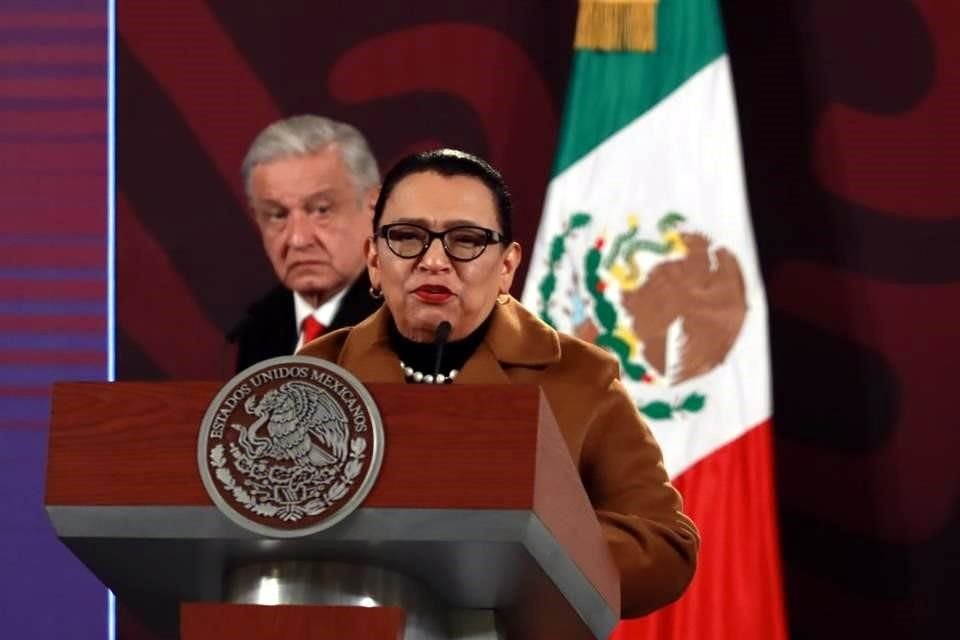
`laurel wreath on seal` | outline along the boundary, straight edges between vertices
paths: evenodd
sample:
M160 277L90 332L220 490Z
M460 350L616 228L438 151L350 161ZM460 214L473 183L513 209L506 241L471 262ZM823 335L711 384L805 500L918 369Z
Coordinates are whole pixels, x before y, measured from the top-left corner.
M268 517L275 517L288 522L295 522L307 516L314 516L322 513L335 502L344 497L362 470L367 443L362 437L355 437L350 443L349 459L343 464L336 479L322 495L312 499L303 504L277 504L269 500L260 500L236 481L228 466L223 444L216 445L210 452L210 464L215 470L214 474L221 484L243 507L257 515ZM232 453L235 460L244 457L235 444L231 443ZM262 463L258 463L261 471L267 469ZM251 481L247 479L243 484L250 485ZM294 468L293 473L297 473L300 469Z
M625 259L629 262L634 253L641 251L664 255L670 251L671 240L661 242L637 237L638 227L632 223L627 230L614 238L604 259L603 252L605 240L601 235L583 257L583 268L585 289L592 300L599 331L594 343L612 353L619 359L622 371L631 379L643 383L653 382L644 364L631 359L631 346L616 333L620 323L618 310L606 297L607 284L599 275L600 268L610 269L616 261ZM557 286L557 268L567 251L567 242L576 230L589 226L593 219L591 214L580 211L572 214L560 232L551 240L546 271L538 286L540 297L539 312L541 319L553 328L558 326L551 314L550 307ZM672 403L656 400L637 407L649 419L664 420L701 411L706 403L706 396L693 391L684 398ZM667 212L657 223L658 232L665 236L672 233L686 218L677 212Z

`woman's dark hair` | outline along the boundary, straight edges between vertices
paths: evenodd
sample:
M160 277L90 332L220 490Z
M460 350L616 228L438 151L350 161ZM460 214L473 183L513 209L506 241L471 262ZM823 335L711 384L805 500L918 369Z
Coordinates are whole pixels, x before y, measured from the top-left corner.
M407 176L419 173L434 173L444 176L466 176L476 178L485 184L493 196L497 211L497 215L505 243L512 243L512 206L509 192L500 173L483 159L455 149L439 149L431 151L416 153L403 158L386 173L374 209L373 225L374 231L378 229L386 203L396 185Z

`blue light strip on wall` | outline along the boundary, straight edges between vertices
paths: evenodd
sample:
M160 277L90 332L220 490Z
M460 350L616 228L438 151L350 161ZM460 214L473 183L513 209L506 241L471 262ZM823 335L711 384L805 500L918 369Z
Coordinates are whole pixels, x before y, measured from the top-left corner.
M115 274L116 192L115 182L116 174L115 160L116 72L116 0L107 0L107 186L107 321L106 325L107 339L107 380L113 382L116 378L116 365L115 317L116 311L115 298L116 272ZM116 640L116 600L113 592L107 589L107 640Z
M108 31L107 98L107 265L107 381L114 381L116 356L115 351L115 278L116 274L115 255L116 214L115 207L116 196L115 137L116 98L115 93L116 70L115 45L115 0L108 0L107 31Z

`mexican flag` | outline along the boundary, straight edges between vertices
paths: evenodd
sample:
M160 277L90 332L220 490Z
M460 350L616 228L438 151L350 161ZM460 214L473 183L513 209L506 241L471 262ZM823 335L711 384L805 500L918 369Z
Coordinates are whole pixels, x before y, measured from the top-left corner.
M678 603L643 619L621 623L615 638L695 638L777 640L786 636L772 470L771 393L765 297L749 217L738 136L738 124L722 22L716 0L583 0L580 7L571 80L555 164L522 300L556 328L603 347L620 359L623 379L663 449L667 467L703 537L700 560L694 583Z

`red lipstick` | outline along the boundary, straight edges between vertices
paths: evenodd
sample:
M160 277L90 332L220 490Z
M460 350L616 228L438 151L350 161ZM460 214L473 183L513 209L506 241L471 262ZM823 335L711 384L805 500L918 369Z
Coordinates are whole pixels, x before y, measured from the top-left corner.
M449 289L443 286L437 285L423 285L414 290L414 294L423 302L434 304L440 304L444 302L453 295Z

